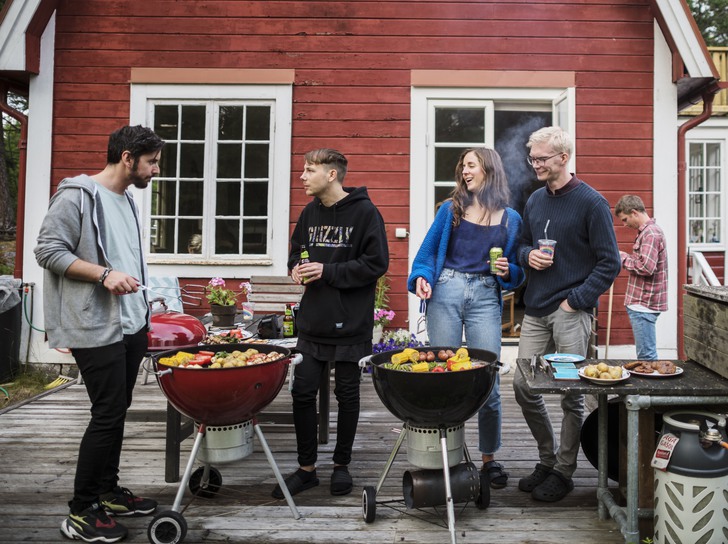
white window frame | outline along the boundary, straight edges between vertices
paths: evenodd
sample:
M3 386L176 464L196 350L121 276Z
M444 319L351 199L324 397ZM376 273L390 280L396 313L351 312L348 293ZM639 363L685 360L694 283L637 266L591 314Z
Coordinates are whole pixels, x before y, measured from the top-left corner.
M226 268L216 270L214 275L226 277L249 277L254 274L285 275L287 271L290 213L290 200L292 116L292 88L291 84L275 85L202 85L180 84L133 84L131 88L130 123L151 126L152 115L154 103L160 101L170 102L245 101L254 100L272 103L271 165L268 210L268 251L267 255L238 256L222 256L201 260L199 255L160 255L146 253L151 275L170 274L168 265L175 265L173 275L187 277L206 277L210 276L209 265L220 265ZM139 206L142 216L144 248L149 248L151 197L150 191L133 189L134 196ZM209 233L203 233L203 238L209 241ZM214 213L205 208L204 214Z
M722 139L714 137L698 137L699 132L694 134L692 130L690 133L691 137L686 139L685 143L686 171L685 177L686 189L686 198L685 207L686 220L685 225L687 230L686 235L688 251L715 252L726 251L726 237L728 234L726 207L728 200L726 186L728 180L727 175L726 139ZM689 212L690 208L690 146L693 144L719 144L721 159L719 180L720 184L720 194L719 198L720 206L720 221L721 225L720 242L714 242L690 243L690 221L691 217ZM707 240L707 232L705 236Z
M408 270L410 270L415 256L434 218L434 166L433 139L429 133L434 124L434 107L468 107L472 105L490 104L486 119L486 146L494 146L493 123L493 112L501 104L526 107L530 104L540 105L551 103L554 122L559 124L576 140L575 107L575 88L482 88L412 87L411 91L410 206L410 228ZM410 329L415 333L419 303L415 296L409 296ZM576 146L569 165L571 172L576 172ZM422 179L426 180L425 191L421 186Z

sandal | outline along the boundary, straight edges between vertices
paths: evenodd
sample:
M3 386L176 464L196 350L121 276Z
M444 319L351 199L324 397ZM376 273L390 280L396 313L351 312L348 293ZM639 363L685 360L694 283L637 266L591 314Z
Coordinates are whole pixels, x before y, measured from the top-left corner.
M306 490L319 485L319 480L316 476L316 471L309 472L299 468L296 472L286 477L284 481L291 495L295 495ZM271 495L276 499L283 499L284 495L280 486L281 485L276 485Z
M531 495L533 499L546 502L556 502L564 498L568 493L574 489L574 484L572 478L568 478L553 470L546 479L532 491Z
M508 473L503 470L503 465L493 460L492 461L486 462L481 469L481 472L488 477L491 489L501 489L506 487L508 478Z
M346 466L335 466L331 477L330 488L331 494L337 496L346 495L352 492L353 486L353 480Z

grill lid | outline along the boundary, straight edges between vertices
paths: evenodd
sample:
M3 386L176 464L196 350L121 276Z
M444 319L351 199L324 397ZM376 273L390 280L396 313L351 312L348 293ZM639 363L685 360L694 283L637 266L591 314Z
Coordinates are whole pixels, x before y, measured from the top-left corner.
M191 315L177 312L165 311L166 312L153 313L151 319L151 329L148 335L148 351L168 350L174 348L184 348L196 346L205 338L207 332L205 327L198 319Z

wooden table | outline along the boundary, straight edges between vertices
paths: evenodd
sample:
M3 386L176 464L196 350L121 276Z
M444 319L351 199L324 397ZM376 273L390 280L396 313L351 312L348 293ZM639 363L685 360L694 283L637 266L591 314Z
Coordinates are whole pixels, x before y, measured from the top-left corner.
M638 420L639 410L655 406L678 406L728 403L728 380L693 361L672 361L684 369L683 375L664 378L655 378L632 376L627 380L613 385L601 385L582 379L575 381L557 381L537 365L535 375L531 376L530 359L517 359L517 371L522 372L530 391L535 394L560 394L571 393L596 395L599 403L598 424L598 481L597 496L599 503L598 511L600 519L606 519L608 513L618 524L627 544L639 544L638 518L640 514L651 516L651 511L640 511L638 499L639 495L639 427ZM627 409L627 479L626 508L618 506L607 485L607 440L608 418L607 397L615 394ZM620 365L630 362L625 360L599 360L611 365ZM592 359L576 365L583 366L597 362Z

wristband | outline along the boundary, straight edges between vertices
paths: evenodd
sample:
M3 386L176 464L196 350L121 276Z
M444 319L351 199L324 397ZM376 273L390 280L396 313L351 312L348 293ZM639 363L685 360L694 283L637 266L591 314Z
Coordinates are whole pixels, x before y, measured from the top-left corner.
M98 281L100 283L99 284L103 285L104 282L110 273L112 269L108 267L106 268L105 268L101 276Z

